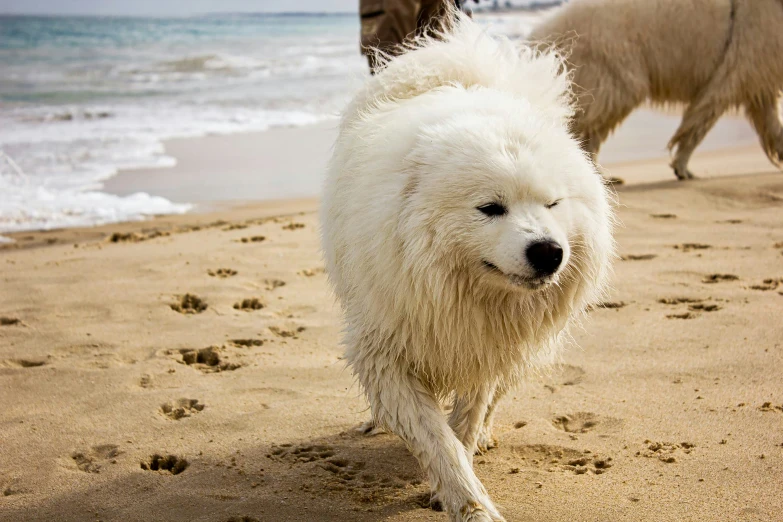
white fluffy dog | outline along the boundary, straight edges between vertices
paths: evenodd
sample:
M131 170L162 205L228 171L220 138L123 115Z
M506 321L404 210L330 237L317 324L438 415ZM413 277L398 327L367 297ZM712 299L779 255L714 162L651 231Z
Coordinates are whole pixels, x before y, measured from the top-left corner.
M328 274L346 316L347 359L368 397L375 422L402 437L427 473L432 488L454 521L503 521L472 468L473 453L490 447L493 409L505 391L529 370L551 359L572 318L597 299L604 285L613 251L612 212L607 192L591 161L567 131L571 110L568 80L559 58L491 38L467 17L452 12L450 27L436 39L421 39L374 76L345 112L329 171L322 206L322 234ZM448 417L440 405L447 400L453 400Z

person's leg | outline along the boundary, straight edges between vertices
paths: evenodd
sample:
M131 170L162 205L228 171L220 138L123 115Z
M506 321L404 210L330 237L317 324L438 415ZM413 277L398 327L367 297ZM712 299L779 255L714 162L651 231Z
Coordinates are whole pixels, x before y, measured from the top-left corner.
M447 12L449 6L454 4L453 0L421 0L419 10L416 21L416 29L418 34L423 34L427 29L431 27L435 29L442 29L440 23Z
M381 66L377 62L373 49L377 49L392 56L400 52L400 46L408 36L412 36L416 32L417 26L417 19L421 2L417 0L360 0L361 32L361 40L362 52L368 56L368 62L373 73Z

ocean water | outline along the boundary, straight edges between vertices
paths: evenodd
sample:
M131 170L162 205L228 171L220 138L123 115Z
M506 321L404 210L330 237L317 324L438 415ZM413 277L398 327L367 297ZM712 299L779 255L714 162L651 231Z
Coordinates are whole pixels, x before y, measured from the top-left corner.
M155 214L188 212L190 205L143 193L120 197L101 192L102 182L124 168L173 166L175 160L164 153L162 139L261 130L277 126L307 125L335 116L368 74L366 62L358 51L358 15L225 14L188 18L60 17L0 16L0 232L90 225L136 219ZM523 35L530 22L525 18L487 17L481 20L495 31L515 36Z

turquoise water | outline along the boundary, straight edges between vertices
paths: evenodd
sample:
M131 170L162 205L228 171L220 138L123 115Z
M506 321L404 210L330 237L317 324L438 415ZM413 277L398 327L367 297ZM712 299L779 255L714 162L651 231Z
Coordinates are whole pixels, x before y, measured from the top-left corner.
M327 76L343 73L356 66L358 23L356 16L340 15L246 15L220 15L181 19L99 17L0 17L0 101L8 103L85 103L133 97L162 97L221 87L237 87L244 80L261 78L282 80L306 73ZM278 99L286 99L281 92Z
M0 231L75 225L134 218L153 212L184 211L187 207L142 194L132 201L100 193L101 182L123 168L172 165L173 160L165 155L160 141L167 138L261 130L276 126L304 125L335 116L366 75L366 64L358 51L359 17L350 15L266 15L230 14L187 18L66 17L0 17L0 149L14 164L0 157Z

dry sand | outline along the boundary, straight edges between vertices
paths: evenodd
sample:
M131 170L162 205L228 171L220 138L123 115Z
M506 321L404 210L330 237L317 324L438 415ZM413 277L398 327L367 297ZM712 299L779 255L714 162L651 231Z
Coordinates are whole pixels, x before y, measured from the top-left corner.
M17 234L18 246L0 250L0 520L135 521L213 521L446 520L446 515L421 507L428 491L426 480L400 440L388 434L365 438L352 430L369 416L364 401L341 360L339 315L328 290L318 249L315 201L299 200L85 230ZM630 183L619 188L619 254L611 299L574 332L579 345L564 352L562 366L515 391L500 407L497 423L498 448L476 459L476 471L509 521L783 521L783 181L754 146L699 155L692 168L725 177L685 183L675 182L663 159L616 165L610 170Z

